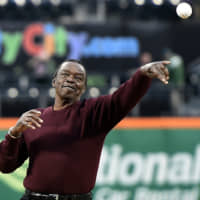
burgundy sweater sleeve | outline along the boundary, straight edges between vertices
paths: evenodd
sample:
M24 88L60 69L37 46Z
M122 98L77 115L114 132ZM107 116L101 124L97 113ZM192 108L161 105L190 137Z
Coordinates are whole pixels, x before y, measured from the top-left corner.
M91 135L96 134L102 133L106 133L114 127L122 118L126 116L131 109L135 106L144 95L148 89L151 83L151 79L141 74L140 70L137 70L135 74L128 80L123 84L111 95L106 95L95 99L91 99L87 101L87 118L88 118L87 122L89 125L87 134Z
M23 164L23 162L27 159L28 155L25 143L23 137L23 136L19 138L15 139L11 138L8 134L4 137L6 138L0 143L0 171L4 173L9 173L13 171Z

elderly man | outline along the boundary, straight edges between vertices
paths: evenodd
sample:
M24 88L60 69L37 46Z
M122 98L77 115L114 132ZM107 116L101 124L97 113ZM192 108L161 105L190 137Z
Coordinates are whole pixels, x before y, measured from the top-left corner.
M46 108L40 108L31 110L25 113L20 117L15 126L10 128L4 140L0 144L0 170L4 173L10 173L20 166L29 157L29 165L26 176L24 180L24 184L26 191L21 200L49 200L53 199L62 200L92 200L91 191L94 188L99 162L100 156L105 137L108 133L119 121L123 119L126 115L138 102L146 92L150 85L152 78L159 78L164 84L168 83L169 76L168 69L164 66L170 63L167 61L153 62L140 67L132 77L123 84L111 95L99 96L101 97L85 100L80 100L81 95L83 94L86 88L86 71L83 65L74 60L69 60L61 64L53 77L52 84L55 89L55 100L54 105Z

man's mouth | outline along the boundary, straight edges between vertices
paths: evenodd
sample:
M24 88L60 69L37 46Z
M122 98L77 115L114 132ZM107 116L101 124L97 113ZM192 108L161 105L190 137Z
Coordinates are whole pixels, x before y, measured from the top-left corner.
M74 91L77 89L73 86L67 85L63 85L62 88L66 88Z

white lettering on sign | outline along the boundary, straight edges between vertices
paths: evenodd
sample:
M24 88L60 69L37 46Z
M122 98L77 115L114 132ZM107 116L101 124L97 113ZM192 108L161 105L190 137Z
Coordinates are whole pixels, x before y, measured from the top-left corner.
M198 200L199 193L199 189L197 187L190 189L179 189L177 188L169 190L153 190L143 187L139 188L138 188L135 193L134 200Z
M98 189L95 194L94 196L94 200L125 200L129 199L129 198L131 194L129 191L123 190L124 191L120 190L116 190L105 187Z
M194 155L190 153L186 152L180 152L172 154L168 154L164 152L160 152L150 153L145 154L137 152L132 152L124 153L122 145L116 144L109 148L104 146L101 158L100 165L97 177L97 185L110 185L117 184L125 186L130 186L138 184L143 184L148 185L154 183L158 185L168 184L173 186L177 184L185 185L190 184L195 184L200 183L200 145L197 146Z

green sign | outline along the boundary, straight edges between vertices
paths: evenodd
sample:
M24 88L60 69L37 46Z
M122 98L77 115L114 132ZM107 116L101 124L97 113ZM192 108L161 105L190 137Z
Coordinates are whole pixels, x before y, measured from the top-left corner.
M107 136L102 154L101 161L96 182L96 186L93 191L94 200L199 200L200 169L200 135L199 130L114 130ZM27 166L27 161L23 166L11 174L0 174L0 188L1 200L18 200L24 191L22 184ZM2 131L1 135L4 135Z

